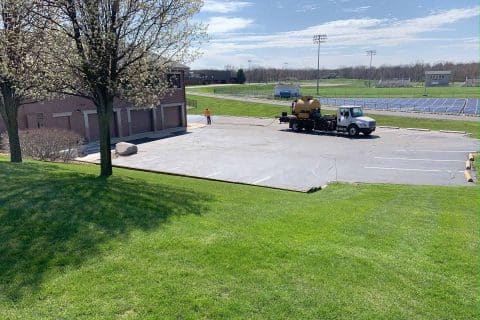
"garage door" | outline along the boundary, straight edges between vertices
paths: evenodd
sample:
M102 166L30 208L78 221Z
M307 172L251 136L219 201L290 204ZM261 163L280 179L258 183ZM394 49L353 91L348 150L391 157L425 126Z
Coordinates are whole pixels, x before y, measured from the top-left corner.
M99 140L99 132L98 119L97 114L88 114L89 130L89 134L90 141L95 141Z
M130 114L131 118L132 134L136 134L148 132L154 131L152 129L153 120L152 119L152 114L151 110L131 110Z
M50 121L50 122L48 126L50 127L62 129L69 130L71 129L70 116L61 116L57 117L53 117Z
M95 141L99 140L99 133L98 118L97 114L89 114L88 117L89 125L90 141ZM117 115L115 111L113 118L110 123L110 134L111 138L116 137L118 136Z
M175 106L171 107L164 107L165 125L166 128L173 128L182 126L182 121L181 106Z

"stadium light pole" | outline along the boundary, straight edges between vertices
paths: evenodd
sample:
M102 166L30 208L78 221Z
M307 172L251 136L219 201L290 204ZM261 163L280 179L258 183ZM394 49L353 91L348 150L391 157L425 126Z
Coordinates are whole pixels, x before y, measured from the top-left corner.
M371 77L372 73L371 71L372 65L372 61L373 55L376 55L376 50L367 50L366 52L370 57L369 75L369 89L371 86Z
M250 59L249 58L248 63L249 63L248 72L251 73L251 64L252 60ZM250 77L248 80L248 84L252 83L251 82Z
M319 94L319 88L320 70L319 66L320 56L320 49L321 43L326 42L327 38L327 35L325 34L315 34L313 38L313 42L316 44L318 44L317 57L317 87L316 92L318 96Z

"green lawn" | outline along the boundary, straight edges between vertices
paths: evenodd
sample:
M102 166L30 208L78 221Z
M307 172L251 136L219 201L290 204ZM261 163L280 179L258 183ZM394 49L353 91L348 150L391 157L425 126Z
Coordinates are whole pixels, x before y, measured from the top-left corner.
M289 111L288 102L285 102L285 106L269 104L256 103L207 97L191 95L186 96L197 101L197 108L187 110L189 114L203 114L204 109L208 108L212 110L214 115L248 116L257 117L269 117L273 118L276 116L280 116L283 111Z
M338 97L342 98L355 97L374 98L379 97L390 98L423 98L425 91L424 87L401 88L368 88L363 81L343 79L335 80L321 80L321 84L326 86L320 87L320 97ZM208 93L224 94L245 95L272 95L275 84L244 84L246 85L214 86L197 88L193 86L188 88L189 93L201 92ZM478 87L461 87L452 85L448 87L437 87L427 88L427 97L460 98L480 98L480 91ZM316 84L313 84L314 80L307 83L301 83L303 95L312 95L316 96Z
M212 110L214 115L248 116L257 117L271 117L280 116L282 111L289 112L289 107L266 104L262 104L223 99L206 97L192 95L188 95L189 98L197 100L198 106L196 109L191 109L187 112L191 114L203 114L203 110L208 107ZM426 128L434 130L452 130L465 131L473 134L475 137L480 139L480 121L439 120L434 119L414 118L395 116L369 115L377 120L377 125L382 126L392 126L422 128ZM332 111L325 110L324 113L332 113Z
M479 319L480 275L479 187L447 187L335 184L320 192L305 194L117 169L108 181L96 177L99 168L88 165L70 165L29 162L20 165L10 164L1 156L0 166L0 319L352 319Z

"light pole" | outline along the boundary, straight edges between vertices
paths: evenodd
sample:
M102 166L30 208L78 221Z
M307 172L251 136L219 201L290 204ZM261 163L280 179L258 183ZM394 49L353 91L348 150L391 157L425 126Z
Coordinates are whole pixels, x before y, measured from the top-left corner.
M376 50L367 50L366 52L370 57L369 75L369 80L368 85L369 83L369 89L371 86L371 73L372 63L372 59L373 55L376 55Z
M327 35L325 34L316 34L318 35L314 35L313 39L314 43L318 44L317 57L317 88L316 92L318 96L319 94L319 87L320 71L319 67L320 53L320 49L321 43L326 42L327 38Z
M252 60L250 59L248 60L249 66L249 67L248 69L249 73L251 73L251 64ZM248 82L250 85L251 82L250 78L249 76Z
M285 82L288 81L288 72L287 70L288 66L288 62L284 62L283 64L284 74L284 78Z

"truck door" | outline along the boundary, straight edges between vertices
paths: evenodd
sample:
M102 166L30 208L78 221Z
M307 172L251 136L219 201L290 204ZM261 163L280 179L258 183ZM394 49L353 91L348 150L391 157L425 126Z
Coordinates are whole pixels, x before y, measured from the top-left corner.
M348 108L339 108L339 114L337 127L347 127L350 121L350 113Z

